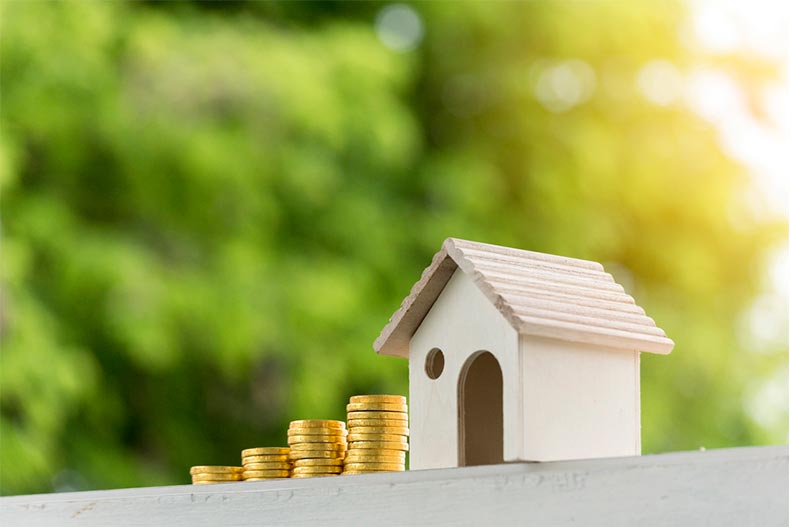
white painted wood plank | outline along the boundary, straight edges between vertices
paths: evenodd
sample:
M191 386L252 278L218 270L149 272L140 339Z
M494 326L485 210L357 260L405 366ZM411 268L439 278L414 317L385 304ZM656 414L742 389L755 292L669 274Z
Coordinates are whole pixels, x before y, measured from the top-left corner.
M522 437L521 461L546 461L640 455L640 428L639 353L522 335L519 344L520 348L524 413Z
M527 463L356 476L198 486L179 486L0 498L0 524L4 526L191 526L333 526L374 525L378 527L412 525L506 525L613 527L619 526L660 527L709 526L724 527L768 527L788 525L788 454L786 446L731 449L626 458L532 464Z
M521 379L517 333L484 296L467 275L457 269L411 340L409 366L410 438L410 467L418 469L459 467L459 378L467 360L478 352L484 350L491 352L499 362L503 376L503 393L502 408L490 408L503 413L504 427L502 439L504 447L504 460L518 460L523 428L521 413ZM441 349L444 355L444 372L436 379L430 379L425 372L425 358L433 347Z

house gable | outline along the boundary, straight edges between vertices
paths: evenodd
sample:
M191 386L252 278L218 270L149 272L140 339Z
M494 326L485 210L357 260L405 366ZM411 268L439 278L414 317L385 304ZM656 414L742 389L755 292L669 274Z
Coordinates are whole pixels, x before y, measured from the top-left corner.
M496 357L503 374L503 399L502 404L505 460L511 460L517 457L523 430L519 405L521 388L518 349L518 333L463 272L458 269L450 278L411 339L409 355L409 383L411 446L410 467L424 469L458 465L459 411L458 387L461 371L469 358L482 351L488 351ZM432 349L440 349L444 358L444 368L437 378L431 380L426 371L426 360Z

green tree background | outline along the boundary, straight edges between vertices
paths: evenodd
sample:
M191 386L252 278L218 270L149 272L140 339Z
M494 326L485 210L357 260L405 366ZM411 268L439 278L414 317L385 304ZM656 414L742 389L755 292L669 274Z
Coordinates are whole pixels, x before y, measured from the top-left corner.
M644 452L787 442L786 413L772 427L756 421L743 404L750 386L787 369L786 341L756 354L737 336L738 318L759 292L769 250L787 234L783 219L752 214L744 198L752 182L745 168L721 152L714 127L682 106L660 107L644 99L633 86L634 73L648 60L665 57L682 67L696 59L677 37L684 7L646 2L414 3L426 30L418 49L402 53L387 48L376 36L374 21L386 3L3 2L0 6L0 190L2 194L2 342L0 378L0 492L5 494L184 483L191 464L235 464L243 447L282 444L289 419L343 417L346 398L354 393L407 393L406 361L375 355L370 345L447 235L602 261L678 344L673 355L642 360ZM540 71L566 60L598 80L590 99L569 109L548 110L534 95ZM778 75L770 66L736 57L716 59L753 89Z

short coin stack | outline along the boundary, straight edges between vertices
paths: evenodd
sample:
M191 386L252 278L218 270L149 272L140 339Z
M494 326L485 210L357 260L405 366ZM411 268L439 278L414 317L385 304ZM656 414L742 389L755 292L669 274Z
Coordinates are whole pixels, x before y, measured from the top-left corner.
M290 448L290 458L293 463L292 478L300 478L336 475L341 473L343 469L343 461L347 446L347 433L344 421L324 420L299 420L290 422L288 433L288 441Z
M242 480L242 467L232 466L194 466L189 469L193 484L230 483Z
M351 397L347 408L349 449L345 459L343 474L359 474L386 471L405 471L405 457L408 450L408 409L405 397L394 395L361 395Z
M242 451L243 481L257 481L273 479L290 478L291 464L289 457L290 448L285 447L260 447L246 449Z

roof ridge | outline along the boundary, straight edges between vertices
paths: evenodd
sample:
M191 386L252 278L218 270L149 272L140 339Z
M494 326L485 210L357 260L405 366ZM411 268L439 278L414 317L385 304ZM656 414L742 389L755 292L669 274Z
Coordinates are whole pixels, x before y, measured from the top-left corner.
M450 244L454 247L474 249L479 248L493 253L509 255L513 255L523 258L532 258L540 261L562 263L569 266L604 271L603 266L599 263L594 261L527 250L508 247L480 242L476 242L458 238L448 237L443 243L443 248Z
M591 279L602 279L606 280L611 278L610 274L602 270L592 269L575 265L569 265L565 263L549 261L535 258L531 256L527 257L521 257L510 254L491 253L484 251L479 248L463 247L456 247L468 256L487 262L491 265L507 266L512 265L522 265L526 260L531 266L551 272L574 275L582 277L587 277Z

